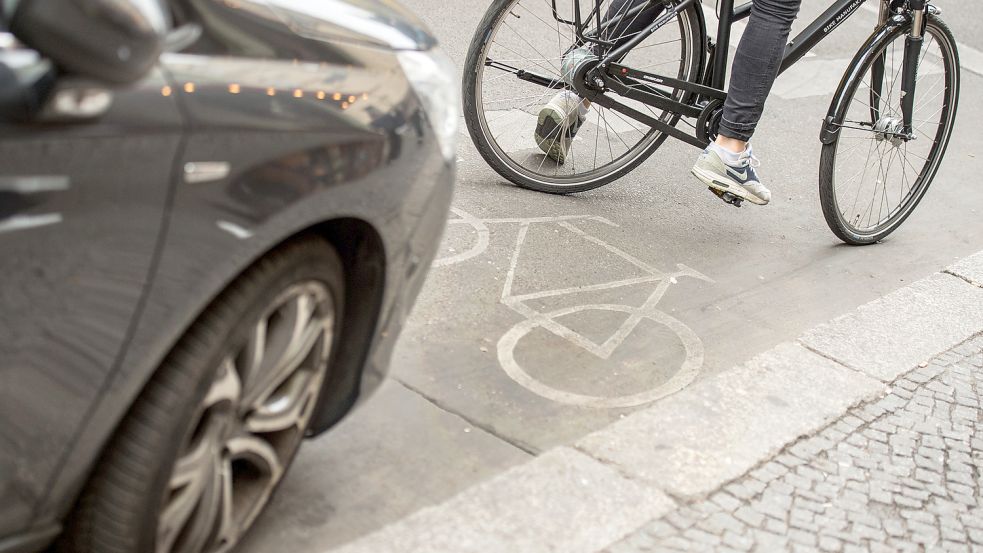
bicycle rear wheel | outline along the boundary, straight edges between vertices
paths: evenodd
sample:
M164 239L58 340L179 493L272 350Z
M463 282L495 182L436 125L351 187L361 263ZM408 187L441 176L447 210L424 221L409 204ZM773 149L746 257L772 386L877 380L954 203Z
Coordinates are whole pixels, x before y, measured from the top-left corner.
M913 124L914 140L906 140L896 133L903 121L901 111L901 76L908 25L898 25L872 48L874 55L868 56L859 69L851 68L848 73L862 76L849 85L832 121L839 129L833 142L823 147L820 169L820 196L825 219L836 236L850 245L873 244L885 238L901 225L922 199L939 168L951 136L959 98L960 68L956 43L948 27L939 18L929 15L919 65ZM873 70L878 60L883 60L882 72Z
M524 71L561 83L563 56L578 45L574 27L557 21L552 10L554 3L549 0L494 0L475 33L465 64L463 91L465 121L471 137L482 156L496 172L517 185L538 191L563 194L584 191L599 187L624 175L646 159L665 140L666 135L609 109L590 104L562 164L545 155L535 139L540 110L561 90L573 90L567 84L553 89L518 78L517 72ZM702 21L695 7L689 7L630 51L622 63L637 69L694 81L699 76L705 54ZM650 0L606 0L592 1L585 1L584 14L600 8L602 14L620 14ZM675 123L679 116L618 96L618 101L667 122ZM683 99L683 93L663 88L677 99ZM572 20L572 13L563 13L560 18ZM572 12L569 2L556 2L563 5ZM596 26L585 32L597 33Z

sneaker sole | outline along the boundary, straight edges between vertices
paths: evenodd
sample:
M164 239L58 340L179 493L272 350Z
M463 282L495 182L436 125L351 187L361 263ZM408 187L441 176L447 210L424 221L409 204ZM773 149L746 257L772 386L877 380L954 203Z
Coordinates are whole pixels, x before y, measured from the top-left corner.
M698 167L693 167L691 173L699 180L712 188L723 192L727 192L757 205L767 205L769 202L763 200L752 194L736 183L723 181L718 179L716 174L706 172Z

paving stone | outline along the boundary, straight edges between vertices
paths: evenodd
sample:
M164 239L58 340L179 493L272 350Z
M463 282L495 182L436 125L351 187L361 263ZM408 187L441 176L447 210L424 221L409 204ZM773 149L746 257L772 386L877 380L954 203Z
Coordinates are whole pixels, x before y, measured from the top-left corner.
M750 490L755 496L761 493L766 489L767 485L763 482L759 480L749 477L744 481L744 486Z
M702 530L694 528L690 528L683 533L683 536L695 544L700 544L704 546L713 546L721 543L721 538Z
M817 437L803 438L724 489L684 510L683 518L691 521L701 515L701 504L714 513L699 524L705 534L675 530L694 550L723 551L817 551L914 552L983 550L983 470L983 417L978 408L965 421L952 421L953 403L937 399L966 393L977 399L983 391L983 367L976 368L963 378L949 368L983 349L983 338L964 354L936 358L927 369L893 382L892 389L913 392L908 399L898 397L893 392L870 403L892 405L893 412L865 423L871 414L884 411L862 406L817 433L823 442L811 443ZM653 551L672 550L659 541L651 545ZM721 538L715 546L707 535ZM958 428L958 438L950 438Z
M742 505L741 501L732 495L726 492L719 492L711 498L714 503L726 511L731 512L735 510Z
M964 531L946 526L940 526L940 537L944 542L963 543L967 540L966 535Z
M843 546L843 542L835 537L823 535L819 537L818 546L822 551L831 552L837 552L842 551Z
M667 514L664 520L679 530L685 530L699 522L693 517L689 516L679 511L678 511Z
M773 534L780 535L788 535L789 528L787 524L774 518L769 517L765 519L764 529Z
M912 538L915 542L925 544L934 544L939 538L939 530L934 526L913 521L909 521L907 525L909 530L912 534Z
M753 539L749 536L741 535L731 531L726 531L723 536L723 543L739 551L748 551L753 547L754 543Z
M817 544L817 539L815 533L794 529L788 529L788 537L794 542L809 546L813 546Z
M778 551L786 549L789 541L786 536L781 536L762 530L754 530L753 534L759 550L766 551Z
M729 484L725 489L728 493L740 499L749 499L755 496L757 492L754 491L742 483Z
M874 541L868 544L869 550L872 553L895 553L895 549L887 545L880 542Z
M718 535L722 534L727 531L742 532L746 529L744 524L731 514L726 512L718 512L700 523L701 528Z
M783 480L774 480L767 483L767 487L764 495L771 496L778 495L789 496L797 489Z
M862 539L874 542L878 542L885 539L887 536L883 530L871 527L864 524L856 523L852 528L851 532L855 535Z
M897 519L892 518L888 518L881 522L883 527L888 535L895 537L905 536L906 532L906 528L903 522Z
M844 518L834 518L823 515L818 515L815 520L817 524L826 531L841 531L847 528L849 524Z
M735 517L743 521L752 527L757 527L764 523L765 517L761 513L746 506L743 506L734 513Z

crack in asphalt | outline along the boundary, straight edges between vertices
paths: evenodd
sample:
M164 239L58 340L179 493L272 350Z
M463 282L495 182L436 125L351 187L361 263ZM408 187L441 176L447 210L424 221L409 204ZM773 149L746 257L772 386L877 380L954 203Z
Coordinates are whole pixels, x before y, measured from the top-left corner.
M500 434L492 427L470 418L461 413L454 410L447 405L440 401L427 395L415 387L396 377L390 377L390 379L396 382L411 392L416 394L439 409L457 417L463 420L473 427L477 428L494 437L534 457L538 456L542 452L535 448L518 440L512 439Z

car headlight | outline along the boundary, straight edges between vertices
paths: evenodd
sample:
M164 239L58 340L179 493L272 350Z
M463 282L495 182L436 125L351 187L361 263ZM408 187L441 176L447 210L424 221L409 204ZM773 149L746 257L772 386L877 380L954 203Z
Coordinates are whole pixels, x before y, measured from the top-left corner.
M456 69L447 55L437 47L427 51L401 51L396 54L408 79L426 111L431 125L436 135L444 158L452 162L456 157L456 144L458 135L459 117L461 110L459 88L456 79Z

